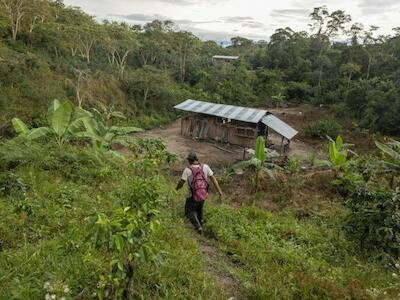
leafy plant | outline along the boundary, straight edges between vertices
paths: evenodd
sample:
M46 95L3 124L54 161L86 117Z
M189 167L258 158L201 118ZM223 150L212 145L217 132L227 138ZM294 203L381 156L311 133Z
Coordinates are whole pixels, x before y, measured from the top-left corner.
M334 168L341 169L343 169L345 165L348 160L348 154L351 153L355 156L357 156L358 155L354 152L350 148L354 145L349 143L344 143L342 138L339 134L336 139L337 140L333 140L331 137L327 136L327 138L329 141L329 156L330 162Z
M308 124L305 128L305 134L308 136L313 137L317 137L321 138L327 136L337 136L341 130L341 126L338 124L334 118L330 117L331 118L324 118L312 123Z
M274 95L271 97L277 108L283 103L286 99L285 95L280 92L276 95Z
M22 137L31 140L37 139L46 136L50 136L54 137L57 144L61 146L66 142L75 137L83 129L82 125L84 120L90 117L90 114L86 111L80 108L74 108L72 104L68 101L61 102L58 100L54 100L49 106L47 114L48 127L39 127L41 128L28 129L27 125L21 120L17 118L13 118L12 123L17 134Z
M289 174L293 175L298 173L300 169L301 163L300 159L297 157L291 157L287 162L284 168Z
M260 136L256 139L255 154L255 158L259 160L259 161L263 163L265 159L265 139L261 136Z
M385 159L381 161L381 165L382 165L384 171L389 173L392 174L391 186L394 187L395 183L395 177L400 175L400 142L395 140L392 140L392 141L386 144L381 143L377 141L375 143L377 147L381 150L385 157Z
M264 169L265 153L265 139L261 136L259 136L256 141L255 150L255 158L258 162L254 165L256 166L256 171L255 176L253 179L255 187L255 190L258 191L259 187L260 178L262 177L262 170Z
M350 195L346 201L346 206L350 208L350 212L346 220L345 227L348 233L355 238L360 241L361 245L368 248L379 248L398 257L400 253L400 193L395 191L382 189L372 189L365 186L360 186Z
M347 160L347 156L348 154L347 150L344 146L343 140L341 136L339 134L336 139L335 141L331 139L330 138L329 149L329 158L331 162L334 167L339 167L339 168L344 166Z
M275 157L275 153L270 151L266 151L265 144L265 139L261 136L259 136L256 141L254 156L252 159L236 163L232 168L238 172L242 169L252 168L255 172L253 177L251 178L251 182L254 187L254 190L257 191L259 190L259 186L261 179L265 177L266 173L270 178L275 179L275 175L274 174L276 170L281 170L283 169L273 163L265 163L266 159L269 158Z
M83 137L87 137L91 139L93 147L99 149L108 148L116 139L120 139L126 137L126 135L130 133L142 131L142 129L135 127L107 126L107 121L108 119L95 109L91 118L85 118L82 120L86 131L78 133L78 136Z
M26 194L27 190L27 186L21 178L13 173L9 171L2 174L0 174L0 195L4 195L16 197L24 197Z
M45 136L50 133L49 132L48 128L44 127L29 129L25 123L21 120L18 118L13 118L12 121L13 126L16 133L20 136L25 138L29 140L32 140L40 138Z
M110 256L110 265L109 274L101 275L98 285L98 295L100 299L108 299L112 298L116 299L125 298L131 298L134 292L133 279L136 264L138 260L145 262L160 262L160 256L151 239L152 233L157 229L159 222L153 216L157 215L154 209L151 213L144 211L135 211L130 207L118 208L110 218L103 213L97 214L97 220L95 224L96 231L93 237L93 241L97 247L105 246Z

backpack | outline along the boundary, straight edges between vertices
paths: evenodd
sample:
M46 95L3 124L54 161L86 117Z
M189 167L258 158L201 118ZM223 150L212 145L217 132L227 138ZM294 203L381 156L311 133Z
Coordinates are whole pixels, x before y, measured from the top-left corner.
M191 170L193 178L192 179L190 186L192 193L193 199L198 202L201 202L206 200L208 196L208 183L205 177L202 164L201 166L197 168L189 167L190 171Z

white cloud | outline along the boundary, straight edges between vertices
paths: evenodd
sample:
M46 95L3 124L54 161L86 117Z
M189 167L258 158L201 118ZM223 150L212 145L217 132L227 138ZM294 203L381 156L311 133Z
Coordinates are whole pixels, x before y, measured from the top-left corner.
M134 24L142 24L157 19L174 21L183 30L190 30L204 39L226 40L233 36L241 35L248 38L259 39L265 39L272 34L276 28L290 27L295 30L308 30L309 16L315 6L327 5L330 12L340 8L352 15L354 22L361 22L368 26L372 24L381 27L380 33L390 33L391 28L396 27L400 18L400 0L355 0L345 2L341 0L282 0L273 2L264 0L95 0L63 0L67 5L80 6L85 11L99 19L110 19L128 22Z

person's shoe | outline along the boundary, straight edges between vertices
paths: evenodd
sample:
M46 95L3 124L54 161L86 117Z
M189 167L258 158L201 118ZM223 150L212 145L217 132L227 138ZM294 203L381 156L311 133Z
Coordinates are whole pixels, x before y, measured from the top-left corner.
M203 228L201 227L200 226L197 230L200 235L203 235Z

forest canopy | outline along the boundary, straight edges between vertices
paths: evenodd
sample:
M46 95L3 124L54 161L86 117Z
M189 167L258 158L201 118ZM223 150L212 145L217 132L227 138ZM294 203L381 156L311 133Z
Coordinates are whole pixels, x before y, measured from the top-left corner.
M18 0L0 0L0 118L2 131L10 127L10 118L16 114L34 125L43 125L47 105L54 99L72 99L78 106L115 107L133 117L144 128L170 121L174 116L172 105L189 97L218 102L266 107L280 102L322 104L332 105L337 113L354 118L360 126L371 130L394 135L400 133L400 28L395 28L392 35L377 35L378 27L353 22L350 15L341 10L330 11L325 7L316 7L309 16L310 30L297 32L289 28L278 28L268 41L255 41L240 37L232 37L230 46L224 48L214 41L203 41L190 32L179 31L173 22L156 20L142 26L106 21L100 24L79 8L66 6L60 1ZM218 64L213 63L212 55L240 55L240 61Z

